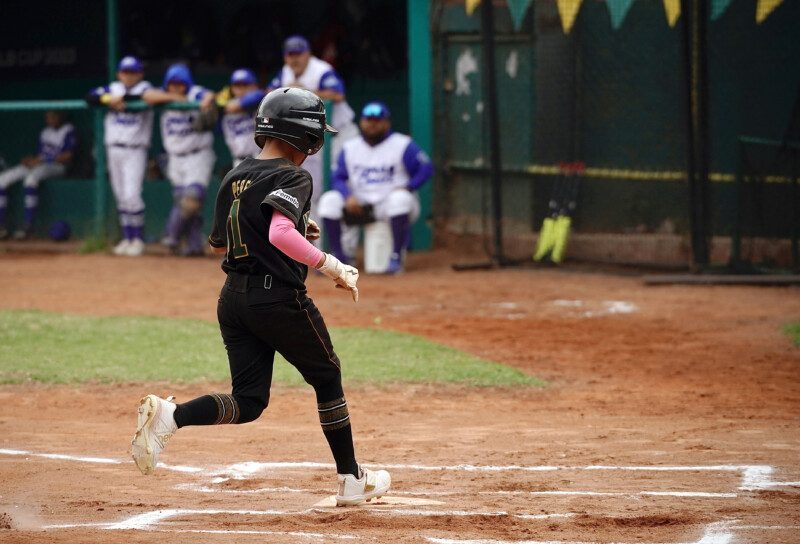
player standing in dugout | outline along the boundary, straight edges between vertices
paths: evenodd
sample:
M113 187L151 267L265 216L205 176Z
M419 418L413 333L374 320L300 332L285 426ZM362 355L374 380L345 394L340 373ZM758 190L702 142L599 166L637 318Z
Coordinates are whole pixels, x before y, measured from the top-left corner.
M392 481L387 470L370 471L356 462L349 414L342 385L340 363L320 312L306 293L305 281L309 266L315 267L358 300L358 270L317 249L308 241L319 237L319 227L309 219L313 179L301 166L306 157L321 150L325 131L336 133L327 123L323 102L312 92L296 88L279 88L264 96L256 114L255 141L262 150L257 158L246 158L224 177L216 200L213 229L208 241L216 253L226 253L221 267L228 275L220 294L217 311L223 341L227 350L232 380L232 394L208 394L179 405L151 394L140 400L137 430L132 441L132 457L143 474L151 474L165 445L178 428L190 425L239 424L256 420L268 405L275 352L280 353L315 390L320 423L334 458L338 475L337 506L354 505L386 494Z
M140 60L132 56L125 56L119 63L117 69L117 80L91 91L86 100L93 105L106 105L109 109L104 118L104 138L110 182L117 205L122 240L113 249L113 254L133 257L142 255L145 249L144 237L145 207L142 192L152 131L153 113L151 109L135 112L125 111L125 101L138 99L153 86L144 79L144 69Z

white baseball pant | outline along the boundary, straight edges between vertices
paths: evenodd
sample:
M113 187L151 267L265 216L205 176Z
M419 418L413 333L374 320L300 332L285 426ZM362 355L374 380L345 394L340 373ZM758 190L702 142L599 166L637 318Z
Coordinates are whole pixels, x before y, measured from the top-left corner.
M117 203L117 207L120 212L133 213L141 212L145 207L142 195L142 188L147 162L147 148L143 147L131 148L110 145L107 149L108 165L111 187Z
M0 173L0 189L6 189L18 181L23 180L23 185L26 187L38 188L40 182L45 179L60 176L64 174L66 169L63 164L55 162L46 162L30 168L21 164Z
M195 153L179 156L172 154L169 155L167 170L168 176L174 188L184 188L193 184L199 184L206 188L210 181L216 159L216 156L212 149L206 148Z
M379 221L388 221L392 216L409 214L409 223L413 224L419 217L421 210L418 195L405 189L395 189L382 201L373 205L374 218ZM345 201L344 195L335 190L331 190L324 193L320 198L318 205L318 215L323 219L342 220ZM354 255L358 245L359 231L358 226L349 226L342 224L342 248L347 255Z

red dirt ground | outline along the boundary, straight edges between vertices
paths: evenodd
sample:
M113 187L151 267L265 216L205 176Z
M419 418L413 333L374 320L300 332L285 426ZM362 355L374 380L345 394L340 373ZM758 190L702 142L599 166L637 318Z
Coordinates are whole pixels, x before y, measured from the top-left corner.
M317 275L309 279L309 290L329 324L407 331L520 369L549 381L548 388L505 389L399 385L347 388L359 459L370 465L392 464L394 500L428 499L434 504L381 504L345 509L311 507L335 491L333 469L260 466L237 478L214 480L214 470L228 477L230 464L248 462L332 462L317 422L311 390L274 386L270 408L260 420L249 425L181 429L161 458L166 464L201 467L200 474L163 469L142 477L127 457L137 401L144 393L175 394L179 400L229 387L224 383L178 385L163 383L68 386L0 386L0 541L5 542L430 542L481 541L624 542L800 542L800 351L780 330L787 321L800 320L800 290L793 288L644 286L639 277L570 270L513 269L452 273L452 254L439 251L411 257L408 273L398 277L364 276L360 282L362 300L356 305ZM152 315L215 320L216 297L223 278L215 259L184 260L160 256L129 259L98 255L0 253L0 300L3 308L48 310L90 315ZM190 509L136 528L89 526L44 529L55 524L119 523L138 515L165 509ZM49 453L112 459L115 464L38 456ZM633 313L610 313L610 300L635 304ZM621 470L632 467L695 467L681 470ZM503 470L466 470L455 465L507 467Z

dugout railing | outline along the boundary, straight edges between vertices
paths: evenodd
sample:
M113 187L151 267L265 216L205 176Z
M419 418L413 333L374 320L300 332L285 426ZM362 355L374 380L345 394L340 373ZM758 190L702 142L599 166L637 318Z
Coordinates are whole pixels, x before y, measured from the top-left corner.
M72 209L68 212L71 219L80 226L89 225L87 229L77 229L80 237L92 237L101 242L105 242L112 238L115 220L111 210L113 203L108 176L104 138L104 118L108 108L101 106L91 106L83 100L75 99L55 100L0 101L0 118L6 113L44 112L50 110L55 110L73 113L79 112L90 117L89 121L91 140L87 142L80 138L80 155L90 154L90 157L81 157L81 162L89 162L90 168L79 167L74 175L68 176L72 182L90 182L91 194L88 198L75 198L73 202L81 209ZM326 134L325 144L322 149L323 157L324 187L330 187L331 150L330 137ZM165 109L198 109L199 102L175 102L154 107L156 113ZM45 225L55 220L63 219L64 210L60 210L58 216L48 216L48 209L40 209L40 216L37 220L38 224ZM140 111L152 107L142 100L126 101L126 111ZM40 189L44 193L51 187L48 179ZM330 111L333 104L329 101L324 101L326 109ZM80 119L80 124L86 131L87 119ZM158 131L158 117L154 121L154 131ZM6 160L10 164L15 162L7 155ZM215 132L215 137L221 138L221 134ZM45 231L40 227L36 231L41 233ZM66 191L59 191L59 195L65 195ZM161 208L167 205L159 202ZM152 203L148 202L148 209ZM29 151L33 152L32 146Z

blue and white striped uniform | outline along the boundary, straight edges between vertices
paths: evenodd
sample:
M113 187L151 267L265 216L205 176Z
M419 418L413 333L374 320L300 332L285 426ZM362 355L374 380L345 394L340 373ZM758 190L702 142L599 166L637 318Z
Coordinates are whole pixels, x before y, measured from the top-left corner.
M66 166L55 159L64 152L73 151L76 147L76 134L73 124L65 123L58 128L46 127L41 131L37 147L37 155L41 159L40 163L32 167L20 164L0 173L0 229L5 230L8 200L7 195L7 189L19 180L23 180L25 213L23 230L27 232L31 228L38 205L38 188L41 181L45 179L64 175L66 171Z
M199 185L204 188L208 186L211 176L216 157L213 151L213 135L211 131L200 132L195 130L192 125L195 117L200 113L196 110L175 110L167 109L162 112L160 121L162 142L169 156L168 169L168 175L175 188L185 188L191 185ZM200 101L209 90L199 85L191 85L186 96L188 101Z
M146 173L148 151L152 140L153 111L149 109L141 111L116 111L110 108L104 117L104 140L106 151L110 182L117 206L123 240L143 239L145 205L142 195L143 181ZM143 80L128 88L120 81L115 81L106 86L97 88L91 93L95 96L110 95L116 97L126 96L139 97L146 91L153 87L150 82Z
M58 128L46 127L41 131L37 150L39 155L45 163L54 162L58 155L67 151L73 151L76 146L76 136L74 126L70 123L65 123Z

